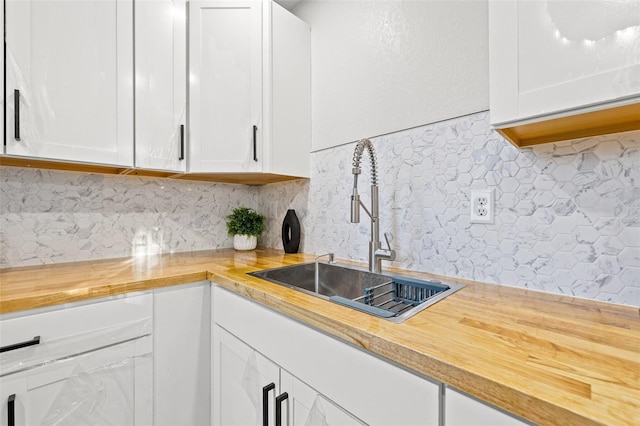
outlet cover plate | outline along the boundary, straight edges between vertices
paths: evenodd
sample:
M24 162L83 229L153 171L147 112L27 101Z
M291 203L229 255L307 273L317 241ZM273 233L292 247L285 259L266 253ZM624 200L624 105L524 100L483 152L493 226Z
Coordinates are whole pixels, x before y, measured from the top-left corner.
M495 188L490 189L476 190L471 190L470 205L470 223L493 224L494 222L495 200Z

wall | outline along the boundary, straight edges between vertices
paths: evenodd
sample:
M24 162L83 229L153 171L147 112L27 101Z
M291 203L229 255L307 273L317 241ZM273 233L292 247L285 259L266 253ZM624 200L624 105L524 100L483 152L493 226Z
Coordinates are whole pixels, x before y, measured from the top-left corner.
M394 266L438 274L636 306L640 306L640 131L539 146L527 149L516 149L490 128L486 111L380 137L373 140L378 158L380 189L381 232L391 232L398 256ZM366 261L370 234L368 218L363 211L359 226L349 222L353 144L312 153L312 178L308 184L283 184L264 187L261 202L277 198L283 203L276 216L282 218L287 205L297 209L306 237L302 249L309 253L335 252L337 257ZM473 189L496 188L496 215L494 225L469 224L469 190ZM358 185L363 201L368 205L368 163L363 159L363 174ZM274 235L264 241L278 247Z
M304 0L293 12L311 26L312 64L312 149L316 150L459 116L487 109L489 104L488 85L488 17L486 1L390 1L369 0L348 1Z
M227 235L224 217L235 207L241 205L255 208L258 204L258 189L254 187L126 176L112 176L7 167L0 167L0 267L10 267L137 255L199 250L232 246L232 239Z

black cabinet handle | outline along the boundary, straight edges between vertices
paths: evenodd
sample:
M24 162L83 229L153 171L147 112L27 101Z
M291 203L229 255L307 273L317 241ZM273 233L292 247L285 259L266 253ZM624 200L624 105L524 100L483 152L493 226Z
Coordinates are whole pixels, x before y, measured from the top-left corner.
M16 141L20 141L20 92L17 88L14 91L14 137Z
M288 399L288 394L289 393L285 392L280 395L276 397L276 426L282 426L282 403L286 400Z
M26 347L30 346L37 345L40 343L40 336L35 336L34 338L28 341L26 341L14 344L4 346L0 347L0 353L6 352Z
M258 161L257 154L257 132L258 128L255 124L253 127L253 159L256 163Z
M184 130L185 126L184 125L180 125L180 155L179 160L184 160L185 156L185 147Z
M16 396L17 395L13 394L8 397L7 405L8 411L7 425L10 426L15 426L15 398Z
M275 383L271 383L263 387L262 391L263 409L263 426L268 426L268 401L269 403L268 395L270 391L275 389Z

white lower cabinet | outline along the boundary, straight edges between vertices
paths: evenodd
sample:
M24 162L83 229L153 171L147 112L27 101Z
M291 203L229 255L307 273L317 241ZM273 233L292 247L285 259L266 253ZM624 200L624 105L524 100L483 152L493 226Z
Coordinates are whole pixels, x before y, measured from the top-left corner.
M205 281L153 290L153 294L127 296L52 310L0 315L0 426L43 424L191 425L323 425L373 425L522 426L530 423L448 387L443 401L440 394L441 385L428 378L419 376L245 298Z
M68 359L52 361L53 364L35 368L26 373L18 373L2 378L2 390L3 404L1 425L102 424L134 425L143 424L151 424L150 417L144 418L137 410L144 410L141 404L134 404L136 396L136 373L135 344L129 342ZM14 395L13 424L9 420L9 412L11 408L10 395ZM150 392L151 388L149 385L146 390Z
M347 426L355 426L364 424L339 406L328 400L322 395L283 369L281 372L281 396L285 391L287 394L287 399L282 402L283 406L282 411L282 424L290 425Z
M210 311L210 281L203 281L189 284L156 289L154 294L154 424L171 426L180 425L210 425L210 347L211 326Z
M291 425L362 425L362 423L300 380L222 328L215 326L214 375L219 378L214 384L214 424L233 426L256 424L270 425L274 424Z
M2 404L0 425L6 425L109 424L126 425L151 425L151 419L151 356L137 355L136 342L127 342L64 359L50 360L44 365L0 378L0 393Z
M214 324L212 356L213 410L213 425L262 424L263 408L268 412L267 424L275 424L275 399L281 399L286 391L288 398L282 401L281 424L292 425L332 424L419 425L437 425L439 421L439 385L425 378L419 377L353 346L333 338L269 309L214 285L212 289L212 308ZM268 405L262 404L263 388L272 383L274 388L266 393Z
M519 426L532 425L530 423L489 405L483 403L451 388L447 387L445 397L445 426Z
M136 397L140 395L136 393L136 362L135 343L129 342L96 351L64 361L58 361L55 365L43 367L34 370L27 375L27 403L29 408L24 424L33 425L78 424L108 424L129 425L148 424L150 418L142 419L137 411L141 410L149 412L140 404L136 404ZM146 391L151 392L151 386L147 386ZM151 363L150 356L146 362Z
M26 373L22 372L13 374L6 376L0 377L0 425L5 426L10 425L12 420L14 425L26 424L27 390L27 386Z
M0 393L1 398L0 425L108 424L129 425L152 425L152 334L152 295L140 295L45 312L26 312L23 316L11 317L3 316L0 322Z
M273 412L273 403L263 409L263 392L273 400L273 395L279 391L279 367L247 345L221 328L214 326L213 374L215 378L213 386L214 403L213 408L213 424L235 426L240 426L252 424L263 424L263 413Z

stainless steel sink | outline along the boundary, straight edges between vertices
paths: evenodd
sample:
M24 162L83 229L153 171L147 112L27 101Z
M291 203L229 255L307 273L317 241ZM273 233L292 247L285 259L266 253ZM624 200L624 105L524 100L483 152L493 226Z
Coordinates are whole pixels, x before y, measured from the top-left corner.
M375 273L353 266L315 262L254 272L248 274L256 277L362 311L398 323L403 321L420 311L464 287L458 284L424 280L413 277Z

